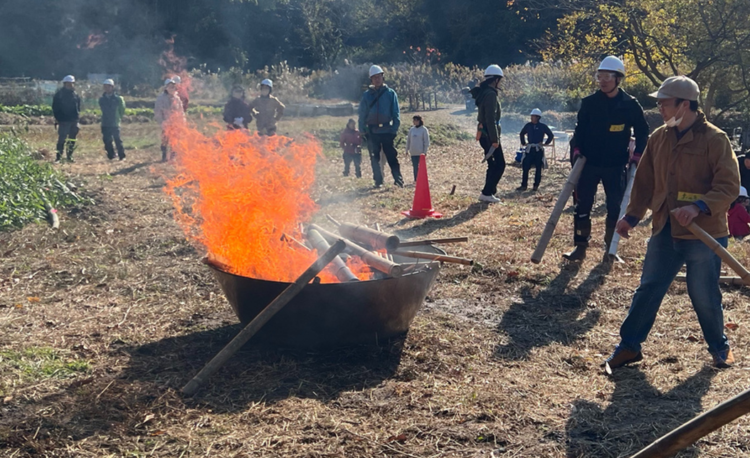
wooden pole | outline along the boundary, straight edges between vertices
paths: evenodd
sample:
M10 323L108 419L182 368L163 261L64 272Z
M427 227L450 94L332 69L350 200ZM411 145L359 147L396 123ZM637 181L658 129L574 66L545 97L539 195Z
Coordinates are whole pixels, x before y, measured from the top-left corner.
M398 236L385 233L362 226L358 226L348 223L343 223L336 228L342 236L356 242L368 245L374 250L394 250L399 247L400 241Z
M742 277L733 276L719 276L719 283L735 286L743 286L747 284L740 278ZM675 276L675 282L685 283L687 280L687 276L683 274Z
M339 240L306 270L295 282L291 284L263 310L244 328L187 384L183 387L182 392L187 395L194 395L201 385L214 373L255 334L279 311L289 302L317 275L335 258L345 249L346 245L343 240Z
M337 227L341 225L342 224L335 219L329 214L325 214L326 218Z
M436 261L460 264L472 266L475 262L470 259L456 257L424 252L408 251L397 250L391 253L394 255L419 259L426 259Z
M345 282L360 281L350 270L342 259L337 256L330 264L334 274L339 281ZM321 236L319 232L311 228L307 233L307 238L316 250L319 256L322 256L326 251L330 249L330 246L326 240Z
M586 162L586 157L579 157L576 162L561 192L534 252L531 257L531 261L536 264L540 263L557 224L562 213L569 198L576 186Z
M468 242L468 237L458 237L456 238L432 239L421 240L417 241L412 241L400 242L399 248L406 247L420 246L436 244L447 244Z
M746 285L750 285L750 272L743 266L720 244L711 236L701 228L694 223L696 222L692 222L685 227L699 239L705 243L714 253L722 259L722 261L738 274ZM676 209L671 212L676 212Z
M633 456L632 458L666 458L672 456L703 437L742 416L750 412L750 389L713 408L658 439L653 443Z
M627 176L627 185L620 207L620 214L618 220L623 218L625 215L632 191L636 169L635 165L631 164L628 169ZM620 235L615 231L610 244L608 254L613 257L617 255L617 251L620 240Z
M342 239L345 243L348 252L359 257L369 266L392 277L400 277L403 273L403 267L379 256L375 253L366 249L347 239ZM316 230L325 238L329 241L341 239L340 237L312 223L310 227Z

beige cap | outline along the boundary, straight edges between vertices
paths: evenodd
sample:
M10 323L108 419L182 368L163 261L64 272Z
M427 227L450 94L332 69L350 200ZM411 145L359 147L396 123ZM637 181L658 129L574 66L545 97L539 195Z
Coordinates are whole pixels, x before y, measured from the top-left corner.
M675 76L666 79L662 84L657 92L650 94L649 95L658 99L664 99L675 98L692 101L697 101L700 94L700 89L695 81L685 76Z

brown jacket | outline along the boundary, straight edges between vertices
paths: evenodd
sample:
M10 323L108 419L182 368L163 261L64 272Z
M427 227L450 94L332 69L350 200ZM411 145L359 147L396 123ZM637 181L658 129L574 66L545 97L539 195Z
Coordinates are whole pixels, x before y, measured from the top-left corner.
M704 201L711 214L702 213L694 219L695 223L715 238L729 235L727 224L727 211L739 193L740 182L738 164L727 137L723 131L707 121L703 113L698 111L698 117L692 128L678 141L676 135L675 128L660 127L649 138L646 149L638 165L630 201L626 214L639 220L644 217L648 208L653 211L653 235L661 232L670 216L672 237L683 239L695 239L691 232L676 221L669 213L673 209L689 205L698 200Z
M256 118L256 125L259 132L264 133L270 133L275 132L277 120L280 120L284 112L285 105L272 95L267 97L259 96L250 103L250 107Z

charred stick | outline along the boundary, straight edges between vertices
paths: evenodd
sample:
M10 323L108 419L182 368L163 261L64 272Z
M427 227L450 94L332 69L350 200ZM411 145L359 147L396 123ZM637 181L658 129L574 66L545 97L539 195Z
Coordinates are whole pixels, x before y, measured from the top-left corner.
M399 248L408 247L429 245L438 244L447 244L468 242L468 237L458 237L456 238L434 239L429 239L416 241L412 241L400 242Z
M295 282L290 285L264 309L228 344L187 384L183 387L182 392L187 395L192 395L198 390L205 380L213 374L273 317L277 313L297 295L301 292L303 288L335 258L343 251L346 245L343 241L339 240L302 274Z
M420 259L426 259L436 261L460 264L472 266L475 262L470 259L431 253L412 251L398 250L391 253L394 255L413 258Z
M284 241L289 241L293 243L303 249L307 251L311 251L311 249L305 245L305 244L298 240L293 237L286 234L282 234L281 240Z
M325 214L326 218L333 224L338 227L339 226L342 224L335 219L329 214Z
M357 226L347 223L342 223L337 229L342 236L360 244L365 244L369 246L374 250L394 250L398 248L400 240L397 236L379 232L364 226Z
M339 281L343 282L360 281L349 269L341 258L337 256L330 264L334 274ZM324 254L330 247L327 241L323 238L319 232L313 229L308 229L307 237L310 242L315 248L319 255Z
M403 273L403 267L378 256L377 254L364 248L350 240L343 238L348 252L359 257L369 266L392 277L400 277ZM310 227L320 233L328 242L340 239L340 237L312 223Z

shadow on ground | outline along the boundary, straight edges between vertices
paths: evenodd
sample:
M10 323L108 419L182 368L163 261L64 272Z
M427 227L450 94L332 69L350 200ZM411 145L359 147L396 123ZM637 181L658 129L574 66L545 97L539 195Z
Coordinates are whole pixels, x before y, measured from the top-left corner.
M583 400L578 400L573 403L571 415L566 426L567 440L567 454L568 458L583 457L615 457L630 456L671 430L694 417L703 410L701 400L710 388L711 382L717 371L707 366L666 393L661 393L649 383L644 374L638 367L629 367L618 370L614 375L615 388L608 406L602 410L598 404ZM698 449L691 448L678 455L684 458L698 456ZM670 360L659 362L669 364Z
M547 287L534 296L529 286L521 291L522 302L514 302L503 316L497 331L507 336L508 342L496 348L496 357L503 359L517 360L526 358L533 348L546 346L554 342L568 345L593 328L599 320L600 311L589 307L587 303L592 294L602 285L611 268L611 264L603 261L591 271L588 276L575 290L566 292L568 285L579 274L580 264L569 264L564 266L560 272Z
M428 235L438 230L457 226L469 221L488 209L489 204L477 202L472 204L465 209L449 218L432 219L428 219L422 224L406 229L398 229L392 232L397 236L406 238L421 237ZM400 225L405 224L411 220L406 218L395 224Z
M111 176L115 176L126 175L144 167L154 164L154 162L141 162L143 163L138 163L128 167L119 170L110 174Z

